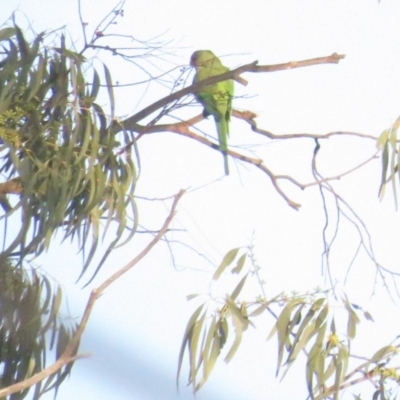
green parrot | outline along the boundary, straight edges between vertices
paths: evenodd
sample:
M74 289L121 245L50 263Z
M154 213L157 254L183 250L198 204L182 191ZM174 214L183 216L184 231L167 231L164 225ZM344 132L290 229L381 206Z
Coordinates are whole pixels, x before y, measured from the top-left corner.
M210 114L214 117L218 134L220 152L222 152L224 159L225 175L229 174L227 151L227 139L229 135L229 124L232 107L232 100L234 92L234 85L233 80L227 80L203 87L195 94L196 98L204 107L203 115L207 118ZM190 64L196 71L193 81L194 84L210 77L222 74L229 71L228 67L223 66L219 58L217 58L211 50L198 50L192 54Z

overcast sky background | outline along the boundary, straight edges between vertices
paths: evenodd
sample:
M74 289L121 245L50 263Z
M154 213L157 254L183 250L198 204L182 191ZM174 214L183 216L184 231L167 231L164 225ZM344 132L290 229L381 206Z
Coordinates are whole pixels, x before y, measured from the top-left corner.
M230 159L231 176L222 178L223 164L221 155L188 139L168 132L147 137L140 144L142 171L136 194L152 198L171 196L182 188L192 188L181 201L172 227L187 230L187 234L173 236L206 254L211 263L180 245L174 245L174 264L166 244L161 243L134 270L110 287L97 303L81 345L81 351L93 353L91 357L77 363L68 382L61 387L58 399L113 400L138 399L193 399L182 375L180 395L176 394L175 377L179 348L186 323L197 304L186 302L186 294L208 292L212 272L228 249L253 243L269 297L293 289L304 291L326 283L321 271L323 213L317 188L302 192L288 185L284 186L293 200L303 204L299 212L292 210L274 190L268 178L256 169ZM336 52L347 56L337 65L322 65L290 71L244 76L250 82L247 87L236 86L235 108L256 111L258 126L277 134L310 132L322 134L342 130L378 135L393 123L400 113L400 3L393 0L324 0L212 1L170 0L126 1L123 17L112 30L144 40L162 35L160 40L170 41L167 55L158 64L160 71L187 65L192 51L211 48L231 68L257 60L264 65L325 56ZM276 341L265 342L273 321L255 320L257 328L246 334L241 348L229 366L220 361L205 388L198 393L197 399L264 400L274 398L305 399L304 375L297 376L295 368L281 383L275 377ZM399 269L399 216L395 213L390 190L382 203L377 198L380 175L379 160L334 185L352 203L370 228L378 259L386 266ZM348 287L353 299L374 314L375 324L365 322L360 331L368 334L360 343L360 352L373 352L397 336L398 312L379 285L371 303L375 269L362 254L353 267ZM74 282L80 270L80 259L73 247L66 244L35 261L65 285L72 314L78 318L90 291L142 249L150 238L138 234L132 243L115 252L91 285L83 291ZM311 181L310 164L314 143L306 140L272 142L252 132L246 124L233 118L230 143L233 147L249 145L274 173L290 174L305 182ZM28 20L36 32L53 29L66 25L78 49L82 36L76 1L54 0L3 0L2 17L4 22L15 9L17 22L26 28ZM334 138L322 143L320 168L328 175L340 173L374 153L375 142ZM117 115L123 117L133 113L168 93L166 88L153 85L145 95L134 87L116 90ZM334 261L335 275L342 278L357 245L355 231L344 223ZM155 230L161 226L170 202L139 202L141 224ZM117 2L111 0L94 1L82 0L83 19L91 30ZM107 57L107 62L120 84L140 80L140 72ZM211 136L216 132L212 119L201 123L198 127ZM200 108L191 107L176 116L188 118L200 112ZM371 345L371 337L380 338Z

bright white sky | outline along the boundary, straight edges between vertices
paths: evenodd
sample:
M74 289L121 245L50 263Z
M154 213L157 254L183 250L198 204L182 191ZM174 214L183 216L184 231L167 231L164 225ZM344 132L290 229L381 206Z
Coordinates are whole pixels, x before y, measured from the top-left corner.
M174 378L180 344L186 323L196 304L186 303L185 295L196 292L207 293L211 272L229 248L249 245L254 234L255 251L265 279L267 295L272 296L283 290L307 290L324 283L320 265L322 217L321 203L316 188L302 192L287 186L288 194L303 207L297 212L290 209L274 190L268 179L257 170L230 159L231 175L207 186L223 174L222 156L175 134L160 133L140 142L142 173L137 194L150 197L162 197L174 194L181 188L204 188L185 194L173 227L187 229L189 233L175 238L188 242L211 259L214 266L179 246L174 247L177 270L173 267L167 247L162 243L134 270L108 290L97 303L80 351L92 353L92 357L77 364L68 382L60 390L59 399L112 400L192 398L183 378L180 397L176 394ZM217 1L171 0L127 1L124 17L113 30L145 40L162 34L173 54L159 64L161 69L187 65L192 51L211 48L229 68L257 60L264 65L331 55L334 51L347 56L337 65L322 65L290 71L246 76L250 83L246 88L237 86L237 95L248 95L235 101L234 107L258 112L258 126L276 133L323 133L342 130L378 135L400 115L400 2L393 0L303 0L223 0ZM236 358L227 366L221 361L206 387L198 395L198 399L263 400L274 398L305 398L304 378L292 371L281 384L274 376L276 361L275 341L265 342L272 324L256 320L257 330L248 334ZM389 267L396 267L400 217L394 213L390 191L382 204L376 197L379 184L379 162L336 185L370 226L378 258ZM310 181L309 165L314 143L299 141L273 143L255 134L242 121L232 121L231 145L259 144L254 150L275 173L291 174L304 181ZM77 2L61 0L17 0L3 4L2 15L4 20L17 8L16 21L24 27L28 19L37 32L66 25L77 44L82 36L77 15ZM381 302L368 304L374 277L373 267L362 257L354 267L351 296L373 313L376 323L364 324L369 332L383 324L390 327L374 335L383 341L366 348L372 352L395 337L398 318L384 319ZM89 292L72 285L81 266L73 248L64 246L37 261L66 286L73 315L79 316ZM321 170L335 175L374 153L374 142L330 140L321 144ZM161 88L151 91L138 106L139 94L132 88L117 92L117 115L128 115L167 93ZM114 270L136 256L148 238L141 237L114 254L89 289L95 287ZM84 20L92 29L117 2L113 0L92 1L82 0ZM345 234L336 263L338 278L351 259L354 249L354 232L349 229ZM151 230L160 227L166 208L162 205L146 205L140 221ZM114 72L121 84L138 80L123 62ZM212 136L215 128L210 118L198 127ZM184 117L196 115L201 109L192 107ZM389 316L392 305L384 303Z

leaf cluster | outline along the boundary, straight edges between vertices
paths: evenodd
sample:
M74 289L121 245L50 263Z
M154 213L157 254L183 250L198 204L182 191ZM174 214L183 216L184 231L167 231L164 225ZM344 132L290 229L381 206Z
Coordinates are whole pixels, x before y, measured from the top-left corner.
M220 279L223 273L229 268L232 274L240 274L238 281L232 292L226 294L224 301L220 301L217 310L210 309L205 302L196 309L189 320L183 337L179 358L177 380L179 377L186 350L189 357L189 382L196 393L207 380L226 344L232 342L224 358L225 362L229 362L237 352L244 334L250 326L254 326L254 317L273 316L274 322L267 339L277 337L278 345L276 376L283 370L282 380L295 362L305 358L305 374L309 398L314 400L331 399L338 399L342 392L351 386L364 381L373 382L376 388L375 399L390 399L391 388L386 384L393 381L397 387L400 381L397 368L392 366L391 362L398 352L398 347L393 345L384 346L365 362L355 367L350 346L356 337L357 326L361 321L361 316L370 321L373 317L358 305L351 303L346 296L339 303L335 301L333 306L328 292L317 291L301 295L295 294L291 296L280 294L268 299L258 295L250 301L239 298L249 278L258 275L254 265L246 271L244 265L249 256L246 252L240 255L240 248L235 248L227 253L213 275L214 280ZM348 322L340 329L336 328L338 324L343 322L343 312ZM189 300L199 296L190 295ZM276 312L278 306L280 311Z
M377 148L382 151L382 166L381 181L379 190L379 194L382 198L385 193L386 185L391 181L396 208L398 207L397 192L397 180L398 178L400 181L399 168L400 161L399 158L399 151L400 149L398 141L398 130L400 126L400 116L390 128L383 131L377 140ZM398 175L396 180L396 173Z
M60 37L60 47L47 48L42 45L44 34L38 34L31 44L25 39L20 27L16 26L0 29L0 133L3 143L0 147L0 172L7 175L7 179L18 179L20 186L20 199L6 218L19 211L23 220L19 231L12 240L8 240L2 256L19 255L21 259L29 254L39 254L48 247L56 232L61 230L63 240L77 238L82 250L88 249L82 272L85 272L97 249L102 228L104 234L115 221L115 237L98 265L98 270L114 246L120 242L126 228L130 226L130 236L134 234L136 226L136 211L133 194L137 176L136 167L128 150L121 155L118 149L131 141L127 132L120 133L118 142L115 134L108 129L110 119L96 100L101 88L100 76L96 70L91 70L94 78L87 82L87 67L82 56L67 49L64 36ZM105 81L110 107L114 110L114 98L110 73L104 65ZM126 208L133 210L134 220L129 222Z
M246 273L239 282L231 293L227 294L223 305L215 312L209 313L205 303L198 307L191 317L187 325L183 339L179 356L179 363L177 377L179 381L179 377L184 355L187 348L189 354L190 364L189 382L193 387L194 391L198 391L202 387L209 377L222 350L227 342L230 333L233 328L235 338L225 358L225 362L229 362L234 356L241 342L243 332L246 330L251 322L249 317L258 314L259 308L249 315L246 302L239 303L237 299L242 290L250 273ZM219 279L222 273L236 260L231 273L238 274L241 272L246 260L247 254L243 253L237 258L240 248L236 248L229 251L225 256L216 271L212 279L216 280ZM202 376L199 382L197 377L200 373ZM198 296L193 295L189 297L190 299ZM262 304L261 308L266 308Z
M63 353L73 334L75 326L60 319L59 314L62 301L62 291L58 286L54 286L46 276L40 275L33 269L25 269L18 267L6 258L0 258L0 390L29 378L46 367L46 352L54 348L57 358ZM45 392L58 386L68 375L73 364L69 365L49 376L45 382L40 382L34 387L32 399L37 399ZM13 394L6 398L10 400L17 400L25 398L31 390L27 389Z

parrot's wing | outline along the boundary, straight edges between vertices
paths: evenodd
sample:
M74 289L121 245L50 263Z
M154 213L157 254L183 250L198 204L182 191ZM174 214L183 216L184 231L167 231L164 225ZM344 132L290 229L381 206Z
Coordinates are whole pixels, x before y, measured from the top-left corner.
M229 134L229 123L231 108L231 96L226 92L224 93L220 91L216 93L199 92L198 95L199 102L204 106L205 114L213 115L216 125L218 136L219 146L224 158L224 166L226 175L228 175L229 171L227 155L228 146L227 145L227 141Z
M202 91L203 92L198 93L196 97L198 101L202 104L207 114L214 116L217 122L223 119L229 121L230 117L231 107L231 99L228 93L219 92L217 93L210 93Z

